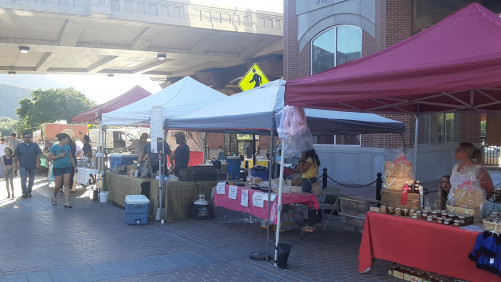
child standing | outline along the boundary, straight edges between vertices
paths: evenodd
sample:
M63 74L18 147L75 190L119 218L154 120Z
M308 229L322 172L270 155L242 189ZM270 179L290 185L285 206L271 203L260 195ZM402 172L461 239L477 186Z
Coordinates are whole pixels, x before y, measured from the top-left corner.
M14 176L13 159L14 161L12 149L8 147L4 149L5 155L0 158L0 162L2 163L3 173L4 171L4 177L6 181L6 187L8 195L7 199L11 198L11 195L13 199L14 197L14 189L13 180ZM10 190L9 188L10 185Z

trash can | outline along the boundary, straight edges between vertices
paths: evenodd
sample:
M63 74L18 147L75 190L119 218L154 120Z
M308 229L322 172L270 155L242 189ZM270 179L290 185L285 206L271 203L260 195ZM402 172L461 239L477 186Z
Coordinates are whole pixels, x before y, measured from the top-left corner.
M287 267L287 261L290 253L291 247L292 249L292 244L284 243L278 243L277 250L277 258L276 262L275 262L277 266L283 269L286 269Z

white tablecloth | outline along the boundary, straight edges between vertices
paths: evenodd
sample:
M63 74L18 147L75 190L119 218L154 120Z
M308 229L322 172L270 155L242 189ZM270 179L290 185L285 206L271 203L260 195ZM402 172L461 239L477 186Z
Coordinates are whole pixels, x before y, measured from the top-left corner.
M77 172L74 178L74 181L80 184L87 185L89 182L91 173L92 174L98 174L100 173L99 170L95 169L88 168L82 167L78 167L78 174Z

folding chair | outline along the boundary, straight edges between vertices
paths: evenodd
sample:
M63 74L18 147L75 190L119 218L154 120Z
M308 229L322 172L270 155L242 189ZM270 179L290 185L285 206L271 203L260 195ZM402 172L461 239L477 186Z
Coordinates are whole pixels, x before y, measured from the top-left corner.
M334 187L328 187L323 190L321 197L320 195L321 202L320 200L319 203L319 212L320 210L323 216L325 210L330 208L330 212L328 216L323 220L325 220L325 224L323 230L324 232L329 221L330 216L331 217L335 210L339 213L339 206L340 188ZM335 198L334 203L330 203L326 202L326 200L330 201L334 200L332 199Z

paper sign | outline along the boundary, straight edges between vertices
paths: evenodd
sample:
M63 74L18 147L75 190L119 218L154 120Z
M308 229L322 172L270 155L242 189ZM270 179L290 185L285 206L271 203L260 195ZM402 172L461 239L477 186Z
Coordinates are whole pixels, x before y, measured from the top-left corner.
M248 193L249 191L244 189L242 190L241 201L241 205L247 207L248 207Z
M163 136L163 125L162 121L163 111L163 107L161 106L153 106L151 111L150 118L150 128L151 148L151 152L153 153L157 153L157 140L162 140Z
M264 193L260 193L258 192L253 194L252 201L254 207L258 207L263 208L264 204Z
M230 185L229 187L229 191L228 198L231 199L235 199L236 201L237 197L238 186L234 185Z
M225 194L225 187L226 183L224 182L219 182L216 187L216 190L217 194Z
M270 195L270 202L273 202L275 199L277 195L277 194L272 192ZM268 195L266 192L264 196L264 201L268 201Z

